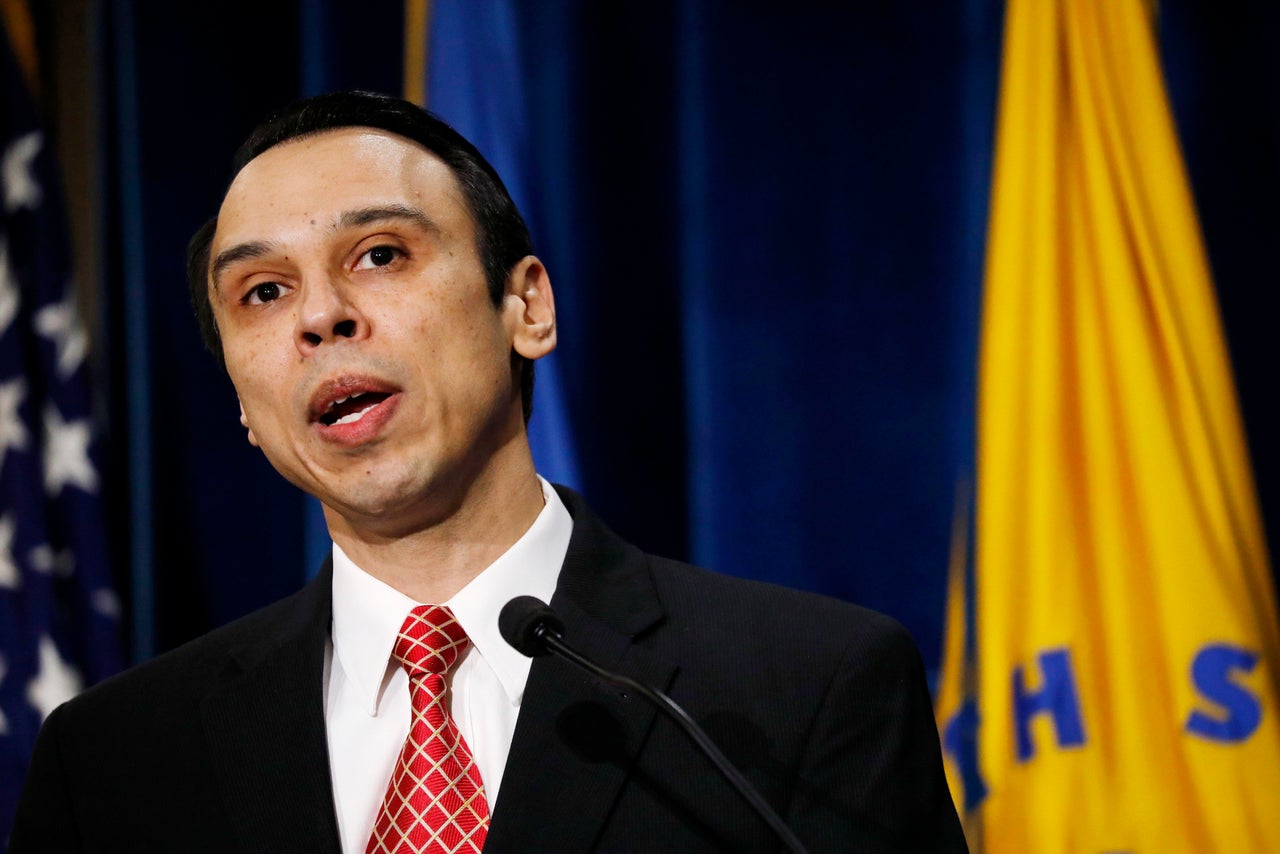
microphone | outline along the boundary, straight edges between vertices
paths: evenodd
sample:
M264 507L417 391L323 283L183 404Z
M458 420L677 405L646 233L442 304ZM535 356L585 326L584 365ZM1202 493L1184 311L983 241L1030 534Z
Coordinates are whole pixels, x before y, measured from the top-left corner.
M553 653L602 680L640 694L675 721L740 795L769 826L792 854L807 854L805 847L765 800L750 784L684 709L666 694L623 675L606 670L565 643L563 622L547 604L532 596L520 596L512 599L501 609L498 621L500 633L506 642L526 656L535 657Z
M547 636L562 637L564 629L562 622L549 605L532 596L521 596L511 599L502 609L499 616L499 631L506 642L527 657L537 657L547 654L550 650L546 642Z

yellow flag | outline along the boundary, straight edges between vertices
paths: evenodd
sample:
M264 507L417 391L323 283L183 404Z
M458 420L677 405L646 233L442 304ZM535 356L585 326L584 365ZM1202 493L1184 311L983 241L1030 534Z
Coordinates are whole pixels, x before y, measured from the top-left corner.
M981 353L971 641L964 655L963 609L954 603L939 712L955 792L974 850L993 852L1280 852L1280 636L1275 593L1210 275L1158 65L1150 10L1144 0L1008 0L986 273ZM957 572L953 595L965 594Z

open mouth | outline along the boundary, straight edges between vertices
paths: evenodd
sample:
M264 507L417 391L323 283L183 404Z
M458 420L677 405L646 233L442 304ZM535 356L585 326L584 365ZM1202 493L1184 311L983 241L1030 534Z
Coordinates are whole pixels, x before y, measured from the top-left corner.
M357 421L368 411L389 397L390 393L369 391L355 393L332 402L319 417L319 422L326 426L330 426L353 423Z

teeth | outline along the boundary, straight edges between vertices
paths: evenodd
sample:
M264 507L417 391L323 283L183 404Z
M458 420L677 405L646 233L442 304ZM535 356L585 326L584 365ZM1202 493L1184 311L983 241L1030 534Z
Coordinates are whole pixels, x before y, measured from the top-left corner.
M331 409L334 407L344 403L349 400L361 397L364 393L356 393L336 400L331 403L328 408Z
M359 420L367 412L373 407L371 404L370 406L342 417L333 422L334 426L343 424L352 423Z

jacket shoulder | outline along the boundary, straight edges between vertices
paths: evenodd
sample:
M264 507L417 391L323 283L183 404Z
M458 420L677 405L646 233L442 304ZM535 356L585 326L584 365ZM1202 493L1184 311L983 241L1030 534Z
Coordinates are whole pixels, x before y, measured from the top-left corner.
M760 641L783 649L840 656L860 651L895 657L917 654L914 641L905 627L888 615L833 597L720 573L681 562L651 555L646 557L664 607L672 621L702 626L721 643L736 640L755 645Z

